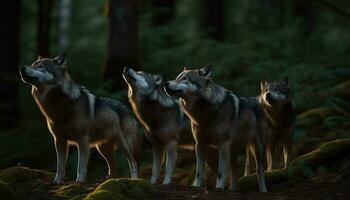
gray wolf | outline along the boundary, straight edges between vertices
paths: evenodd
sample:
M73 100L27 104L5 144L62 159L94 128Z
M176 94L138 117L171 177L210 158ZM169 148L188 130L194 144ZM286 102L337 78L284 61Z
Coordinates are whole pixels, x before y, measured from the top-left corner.
M163 83L163 79L161 75L152 75L141 71L137 72L128 67L124 68L123 76L128 86L129 90L128 95L129 101L132 106L134 112L145 129L146 135L152 144L153 148L153 159L151 183L156 183L159 178L164 150L166 151L166 174L162 184L169 184L171 181L177 158L177 149L179 145L188 146L194 146L194 141L191 133L190 122L180 107L178 100L165 94Z
M137 178L137 152L139 147L137 135L137 121L133 119L128 110L124 105L117 101L92 94L85 88L75 83L70 77L67 70L66 54L62 53L54 58L43 58L39 56L37 60L30 65L20 67L20 73L22 80L32 86L31 92L34 99L39 108L46 119L48 128L54 139L57 156L57 169L54 183L64 183L66 157L68 152L68 145L73 144L78 147L78 164L76 181L81 182L86 180L90 147L96 147L99 152L107 162L109 170L108 175L114 177L117 172L114 152L117 147L124 151L128 159L132 178Z
M261 80L260 85L261 90L261 94L257 98L262 107L267 119L268 123L268 129L266 149L267 170L270 171L273 169L273 157L278 157L278 152L283 152L283 157L284 169L288 166L289 159L289 155L291 148L294 126L295 128L295 107L294 102L292 96L291 90L288 85L288 77L285 77L282 81L276 82L270 82L265 80ZM245 175L249 174L249 155L247 155L246 168ZM279 151L282 149L284 151Z
M228 166L231 165L231 181L230 190L236 190L237 178L237 157L248 145L256 161L258 183L260 191L265 192L267 191L265 183L264 164L263 166L265 148L264 133L266 123L264 117L261 107L255 98L248 98L240 97L214 82L211 76L213 68L209 65L200 69L190 70L186 68L178 75L176 79L165 83L165 90L170 95L179 97L182 106L185 112L191 121L192 131L196 144L196 173L194 186L201 187L202 183L208 146L218 147L219 157L217 182L216 187L220 189L224 188Z

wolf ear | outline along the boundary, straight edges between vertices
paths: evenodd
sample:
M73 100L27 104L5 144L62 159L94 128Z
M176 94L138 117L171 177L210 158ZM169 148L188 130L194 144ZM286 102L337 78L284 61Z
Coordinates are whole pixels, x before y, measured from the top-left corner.
M154 78L157 85L160 85L163 81L163 76L161 75L153 75Z
M210 65L208 65L204 67L199 70L199 75L209 77L211 77L212 73L212 66Z
M60 65L66 65L67 63L66 54L67 53L63 52L62 53L58 55L58 56L53 59L55 63L55 64Z
M289 79L287 75L286 77L284 77L282 82L283 82L285 86L288 86L288 81Z
M265 79L261 78L260 84L260 88L262 92L265 88L267 81Z

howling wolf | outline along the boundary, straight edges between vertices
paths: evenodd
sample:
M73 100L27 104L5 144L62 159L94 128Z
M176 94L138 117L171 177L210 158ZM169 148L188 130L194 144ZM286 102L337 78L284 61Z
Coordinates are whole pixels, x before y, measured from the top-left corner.
M32 94L39 108L45 117L47 122L48 128L54 138L57 156L57 169L54 183L64 183L66 157L69 143L77 145L79 154L78 161L77 176L76 181L81 182L86 180L87 173L87 169L90 147L95 146L107 162L109 170L108 175L114 177L117 172L114 152L118 146L127 156L131 172L131 177L137 177L138 166L137 161L137 152L140 148L137 136L137 127L136 120L132 118L127 108L119 102L111 99L97 96L91 93L85 88L74 83L67 72L66 55L67 54L63 53L54 58L44 58L40 57L31 65L20 67L20 74L23 81L28 84L32 85Z
M153 75L142 72L137 72L127 66L123 71L123 76L129 87L128 98L137 117L144 127L146 131L146 135L153 145L153 161L151 182L156 183L159 177L161 168L161 164L165 148L166 152L166 174L162 184L167 184L171 182L171 180L177 157L177 151L178 145L194 146L194 141L191 132L190 124L189 120L180 108L178 100L172 97L167 96L163 88L163 80L161 75Z
M204 168L208 146L218 147L219 157L218 174L216 187L221 189L224 188L227 171L229 164L231 164L232 176L230 190L236 190L237 174L237 158L240 152L244 150L248 146L254 156L256 161L258 182L260 191L266 192L264 169L264 155L265 149L264 132L266 124L263 112L259 104L256 99L240 97L229 91L223 87L215 83L211 77L212 71L211 65L199 69L191 70L186 69L178 75L176 79L165 83L165 89L169 95L175 96L180 98L181 105L191 121L192 129L196 144L196 156L197 160L196 175L194 186L201 187L204 172Z

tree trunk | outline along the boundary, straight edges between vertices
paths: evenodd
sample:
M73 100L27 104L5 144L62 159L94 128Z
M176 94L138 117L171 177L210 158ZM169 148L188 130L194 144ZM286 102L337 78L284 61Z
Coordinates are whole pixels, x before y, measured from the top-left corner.
M122 77L122 71L125 66L129 66L137 70L141 69L140 68L139 54L138 33L138 0L108 0L107 12L109 24L108 42L107 57L104 65L103 76L103 80L111 81L111 89L117 89L117 90L125 88L126 85Z
M39 6L38 26L38 31L37 48L38 54L42 55L44 57L48 57L49 55L49 49L50 29L51 14L52 8L52 0L38 0Z
M294 7L294 13L295 17L301 19L302 30L302 34L305 36L307 36L311 34L314 28L314 10L312 2L312 0L294 0L293 9Z
M0 54L1 58L0 69L0 92L1 96L0 101L0 129L11 129L15 128L18 122L19 117L18 100L18 83L19 77L18 70L19 48L19 27L20 5L20 0L3 0L0 9L1 10L0 15L1 15L0 20L1 27L0 31L1 49Z
M206 32L208 37L213 38L211 39L219 40L223 39L224 35L224 0L203 0L202 2L201 0L200 18L199 22L200 30Z
M153 8L156 10L154 15L152 19L152 25L155 26L160 26L168 22L173 19L175 11L174 8L174 0L153 0L152 3Z
M62 0L60 1L59 10L59 43L60 51L65 51L68 47L69 43L68 30L70 22L71 12L71 0Z

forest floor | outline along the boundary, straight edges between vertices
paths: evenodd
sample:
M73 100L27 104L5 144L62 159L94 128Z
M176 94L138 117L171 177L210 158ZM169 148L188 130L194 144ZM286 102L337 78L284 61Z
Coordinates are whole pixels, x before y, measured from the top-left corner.
M153 185L144 179L127 179L127 178L92 181L84 183L67 182L60 185L56 185L52 184L54 173L18 166L0 170L0 199L29 200L78 200L82 199L87 200L130 200L134 199L157 200L176 200L191 199L210 200L243 199L324 199L350 199L350 139L338 139L329 142L306 154L299 156L291 162L287 169L278 169L265 173L266 181L268 192L264 193L258 192L257 185L257 180L255 175L241 177L238 181L238 192L232 192L225 190L216 190L213 186L215 183L215 173L211 170L206 170L206 181L207 187L196 188L190 186L193 179L194 170L192 166L184 166L177 169L174 175L174 184L166 185ZM149 177L150 168L146 168L142 177Z
M269 193L261 193L255 190L234 192L214 190L216 189L197 188L189 186L172 184L173 185L157 185L155 190L141 199L152 200L176 200L195 199L206 200L259 199L279 199L283 200L288 199L323 199L327 200L334 199L349 199L350 195L350 178L334 181L332 176L313 178L308 180L302 179L294 181L290 181L285 183L269 186ZM67 199L70 195L57 195L57 191L62 190L62 186L50 184L48 180L40 179L19 183L12 188L15 192L15 199L24 200L35 200L58 199ZM74 199L82 199L88 193L93 191L99 184L98 182L95 183L86 183L82 184L66 183L66 185L72 184L76 185L76 190L80 190L82 195Z

